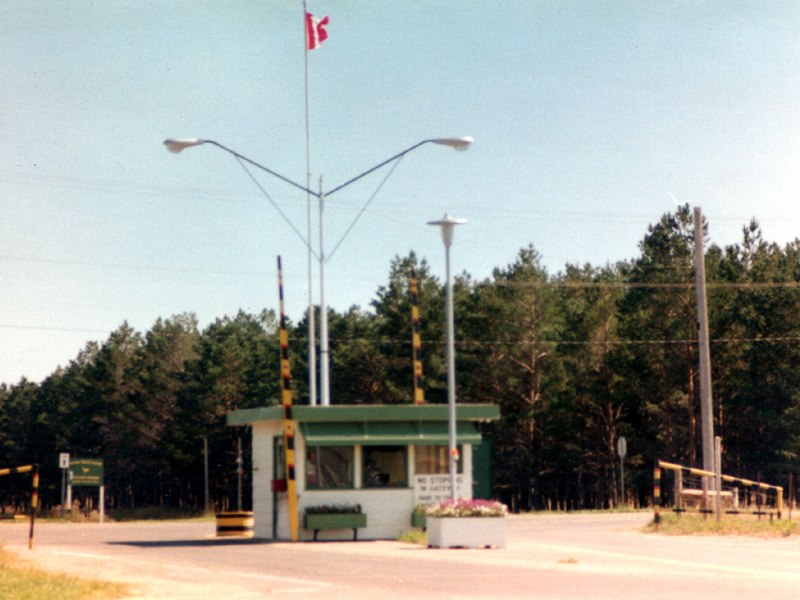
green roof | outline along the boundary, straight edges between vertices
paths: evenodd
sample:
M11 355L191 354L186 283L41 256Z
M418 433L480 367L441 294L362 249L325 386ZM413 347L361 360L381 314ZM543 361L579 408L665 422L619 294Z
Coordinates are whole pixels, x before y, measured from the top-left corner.
M448 418L448 406L443 404L407 404L403 405L372 405L294 406L292 410L294 420L300 423L363 423L386 422L446 422ZM262 421L274 421L282 419L282 406L269 406L234 411L227 414L227 425L232 426L250 425ZM491 404L457 404L456 409L456 420L478 422L495 420L499 418L499 406Z

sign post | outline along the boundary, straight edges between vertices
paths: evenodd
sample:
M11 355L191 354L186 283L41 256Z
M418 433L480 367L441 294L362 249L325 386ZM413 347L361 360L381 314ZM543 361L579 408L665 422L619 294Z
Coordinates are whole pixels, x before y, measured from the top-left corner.
M623 505L625 502L624 469L624 459L627 453L627 442L625 437L620 436L617 441L617 451L620 461L620 480L621 502Z
M105 502L104 493L104 465L102 459L71 459L69 468L71 486L99 487L99 517L100 523L104 523L104 506Z
M62 472L61 491L61 516L64 517L65 511L67 474L69 466L70 453L59 453L59 466Z

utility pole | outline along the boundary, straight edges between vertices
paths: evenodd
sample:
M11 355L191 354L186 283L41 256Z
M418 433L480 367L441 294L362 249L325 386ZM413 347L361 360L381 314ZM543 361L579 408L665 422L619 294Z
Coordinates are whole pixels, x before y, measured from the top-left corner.
M696 295L696 304L698 328L698 343L702 438L703 470L716 473L714 455L714 435L710 362L710 356L704 254L704 237L702 213L700 207L695 207L694 213ZM707 489L706 477L702 488Z

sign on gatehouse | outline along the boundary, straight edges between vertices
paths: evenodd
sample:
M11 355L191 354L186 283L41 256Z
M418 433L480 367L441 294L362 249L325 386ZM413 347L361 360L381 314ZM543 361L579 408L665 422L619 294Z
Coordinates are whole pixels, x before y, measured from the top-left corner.
M427 474L425 475L415 475L414 480L414 505L429 504L445 501L451 499L451 482L449 474ZM469 491L465 482L462 474L458 474L456 479L457 493L457 497L462 498L471 497L468 493Z

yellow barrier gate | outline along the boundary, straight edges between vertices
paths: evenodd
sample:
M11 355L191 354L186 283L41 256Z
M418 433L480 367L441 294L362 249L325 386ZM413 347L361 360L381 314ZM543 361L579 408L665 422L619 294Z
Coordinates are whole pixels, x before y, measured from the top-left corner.
M0 469L0 476L22 473L32 472L32 481L31 504L30 518L29 541L29 549L32 549L33 545L35 515L38 505L39 471L39 465L25 465L23 466Z
M730 505L726 512L730 514L738 514L746 511L740 509L751 504L754 495L756 510L751 513L760 517L767 514L763 509L770 504L770 493L774 498L772 502L778 519L782 519L783 503L783 487L721 474L720 479L722 483L729 484L729 490L723 490L721 485L718 498L716 488L713 484L713 479L717 477L716 473L697 468L687 467L677 464L659 460L654 468L653 487L654 522L658 524L660 520L660 510L663 504L661 475L663 470L674 473L675 479L672 491L673 511L678 512L685 512L688 505L694 502L701 502L700 512L705 514L715 512L709 508L711 498L720 506L724 503ZM698 478L702 485L698 487L685 487L684 479ZM739 496L739 491L745 491L745 496L742 500ZM712 479L712 486L708 483L707 479Z

